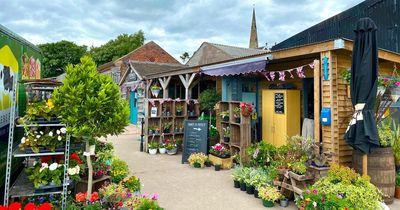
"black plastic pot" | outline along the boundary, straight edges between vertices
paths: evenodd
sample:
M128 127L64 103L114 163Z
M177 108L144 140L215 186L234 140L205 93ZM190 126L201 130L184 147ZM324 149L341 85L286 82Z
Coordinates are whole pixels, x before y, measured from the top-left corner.
M238 123L240 123L240 118L235 118L235 122Z
M259 198L259 192L256 188L254 191L254 196L255 198Z
M194 168L201 168L201 164L196 162L193 164Z
M207 161L203 164L207 167L211 167L211 162Z
M223 139L225 143L229 143L230 141L230 137L224 137Z
M224 118L223 116L223 121L228 122L229 122L229 116L225 116Z
M255 191L254 186L247 186L246 184L246 190L247 194L254 194L254 189Z
M246 184L243 182L241 182L240 185L240 190L242 191L246 191Z
M214 168L215 166L215 171L220 171L221 167L221 165L215 165Z
M240 188L240 182L239 181L235 181L234 179L234 188Z
M164 133L170 133L170 129L164 129Z
M182 111L176 111L176 115L179 116L183 115L182 114Z

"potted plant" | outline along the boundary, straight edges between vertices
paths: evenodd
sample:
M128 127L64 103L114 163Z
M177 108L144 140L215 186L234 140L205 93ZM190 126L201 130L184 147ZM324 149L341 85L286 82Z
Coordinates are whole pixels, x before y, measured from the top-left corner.
M400 174L398 171L396 174L396 181L395 194L395 198L400 199Z
M235 120L236 123L240 123L240 118L241 108L237 106L238 107L233 108L233 112Z
M242 179L243 167L241 166L236 166L233 170L231 175L233 179L234 184L234 188L240 188L240 183Z
M221 167L221 164L214 164L215 171L220 171Z
M163 132L166 133L170 133L171 129L173 124L172 121L170 121L164 124L164 128Z
M140 193L141 186L140 181L141 180L137 177L132 175L132 176L124 178L121 183L126 188L131 192Z
M206 167L211 167L211 161L208 159L207 159L204 164L205 164Z
M230 141L230 127L224 127L223 129L224 135L223 133L223 138L224 142L229 143Z
M231 154L230 155L230 150L226 148L222 145L222 144L218 143L211 147L210 151L209 149L210 154L211 154L217 157L225 159L223 158L230 158Z
M165 147L167 151L167 154L172 155L173 155L177 154L178 148L178 146L175 140L170 140L168 139L164 142L166 142L166 146Z
M211 126L211 119L213 115L214 111L214 108L217 102L220 101L221 97L222 96L218 93L217 92L215 88L210 88L201 92L200 96L199 94L200 109L201 111L205 111L208 112L210 121L209 123Z
M157 98L161 90L161 87L156 84L155 84L150 87L150 88L152 95L156 98Z
M241 112L244 117L249 117L253 112L253 108L251 104L249 103L248 103L242 102L244 103L240 103Z
M89 140L110 135L116 135L124 131L125 127L129 124L129 107L127 101L121 97L119 86L114 83L111 77L98 73L95 62L88 56L81 57L81 63L76 65L68 65L66 68L66 77L60 87L53 92L52 96L57 112L61 117L61 121L68 125L67 130L77 137L86 141L86 152L89 153ZM88 179L88 195L90 196L92 189L92 174L93 170L91 156L86 157L89 170Z
M244 167L241 174L240 183L240 190L242 191L246 191L246 185L245 181L247 177L249 177L252 170L252 169L248 167Z
M349 99L351 97L350 90L350 85L351 73L351 69L344 69L341 73L341 79L345 81L347 83L346 87L347 91L347 95Z
M160 143L159 145L159 149L158 147L160 154L165 154L166 152L166 145L164 143Z
M280 200L279 198L280 204L280 206L283 207L287 207L289 205L289 201L288 198L287 198L283 195L282 194Z
M149 153L150 155L154 155L157 154L158 144L157 142L150 142L149 145Z
M221 113L219 114L222 118L224 122L229 122L229 111L221 111L223 112L219 112Z
M217 143L218 141L219 143L219 133L215 125L210 124L209 131L208 135L209 134L208 138L209 142L209 145L213 145Z
M207 159L207 156L203 153L193 153L189 156L188 161L190 165L191 166L196 168L200 168L204 167L204 164Z
M160 134L160 128L156 128L155 134L158 135Z
M278 200L282 196L276 187L268 186L264 186L266 187L261 187L259 190L259 195L262 200L264 206L268 208L270 208L274 206L274 202Z
M177 104L175 108L176 108L176 114L177 116L181 116L183 111L183 105L179 104Z
M195 104L198 102L194 100L190 100L188 103L187 107L188 109L188 113L189 117L191 117L195 116Z
M112 163L110 174L112 182L115 183L119 183L125 178L129 175L129 167L126 162L116 157L114 157Z
M151 135L156 134L156 129L158 128L154 125L150 125L149 128L149 134Z

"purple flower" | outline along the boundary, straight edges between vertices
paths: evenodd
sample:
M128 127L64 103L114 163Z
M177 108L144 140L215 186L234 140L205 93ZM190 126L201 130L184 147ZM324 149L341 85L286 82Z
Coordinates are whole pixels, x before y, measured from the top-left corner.
M156 201L157 200L158 200L159 197L158 194L155 193L154 195L153 193L152 200Z
M310 193L310 189L309 191L307 188L306 193Z
M143 193L142 196L144 198L150 197L148 196L150 195L146 192L147 193Z

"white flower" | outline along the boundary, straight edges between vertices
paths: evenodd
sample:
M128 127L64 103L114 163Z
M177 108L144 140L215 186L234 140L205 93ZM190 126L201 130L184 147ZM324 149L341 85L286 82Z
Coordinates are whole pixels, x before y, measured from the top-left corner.
M21 138L21 142L23 145L26 141L26 138L24 137Z
M29 138L27 138L26 141L27 143L29 140Z
M313 205L315 208L317 205L317 204L314 200Z
M74 168L69 168L68 171L69 176L70 175L74 175L77 174L76 169Z
M43 135L44 134L43 131L40 131L40 134Z
M48 135L52 137L53 136L53 132L51 130Z
M75 166L76 173L79 174L80 170L80 168L78 164L77 166Z
M58 140L61 141L62 139L62 137L60 136L58 136Z
M60 131L60 130L56 130L56 132L59 136L61 132Z
M35 165L39 162L35 161L33 162L33 166L37 166Z
M65 134L67 131L68 130L64 127L60 129L61 131L61 133Z
M35 143L37 140L38 139L34 139Z
M53 163L49 166L49 170L52 171L56 170L58 168L58 164L57 163Z
M41 136L42 135L36 135L36 137L38 140Z
M42 165L39 171L41 172L45 169L49 167L47 163L42 163Z

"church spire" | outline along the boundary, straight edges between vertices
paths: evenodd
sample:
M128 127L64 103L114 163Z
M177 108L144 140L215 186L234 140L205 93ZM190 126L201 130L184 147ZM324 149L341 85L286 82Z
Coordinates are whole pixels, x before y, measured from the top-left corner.
M257 30L256 24L255 9L253 4L253 10L252 19L251 30L250 37L249 48L258 48L258 45Z

